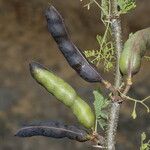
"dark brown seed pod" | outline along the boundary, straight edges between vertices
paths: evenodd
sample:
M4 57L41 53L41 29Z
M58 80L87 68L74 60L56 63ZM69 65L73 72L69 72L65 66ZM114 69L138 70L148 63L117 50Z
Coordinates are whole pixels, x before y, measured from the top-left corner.
M17 134L16 132L15 136L22 137L42 136L56 138L64 138L66 137L72 140L77 140L75 141L83 142L87 141L91 139L91 136L84 130L82 130L74 126L69 126L59 122L54 121L50 121L48 122L38 122L30 124L29 125L24 127L17 131Z
M104 80L99 73L94 65L89 62L84 55L74 44L71 40L64 23L63 19L57 10L52 6L46 10L45 14L47 21L48 27L48 31L49 31L56 42L59 48L66 59L71 67L85 80L89 82L103 82Z

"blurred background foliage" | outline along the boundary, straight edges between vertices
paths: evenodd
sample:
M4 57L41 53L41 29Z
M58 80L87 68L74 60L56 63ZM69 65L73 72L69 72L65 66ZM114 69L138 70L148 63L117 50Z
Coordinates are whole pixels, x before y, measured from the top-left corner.
M36 120L48 120L52 119L57 120L62 120L70 124L77 124L76 118L72 114L69 109L60 104L53 96L48 94L45 90L34 81L30 75L29 70L28 63L34 60L39 62L47 66L57 74L71 84L77 90L79 94L92 104L93 100L92 90L100 86L96 84L90 84L82 80L68 65L58 50L56 44L48 32L44 15L44 11L49 3L53 4L61 13L63 16L71 34L73 41L83 50L97 48L96 35L104 33L104 27L100 19L100 15L97 8L94 6L88 11L79 0L54 0L51 2L48 0L0 0L0 80L0 150L50 150L91 149L95 149L90 147L88 143L84 144L64 139L57 140L41 137L37 137L25 139L21 139L14 136L15 131L20 128L24 124ZM130 115L132 110L133 104L125 101L122 106L117 137L117 149L120 150L127 150L125 149L137 150L140 144L140 134L144 131L150 136L150 120L149 116L142 107L138 107L138 118L133 121ZM124 40L126 40L130 32L134 32L140 29L150 26L150 0L137 0L137 6L136 10L122 17ZM149 63L144 60L139 74L134 79L135 83L129 95L139 99L148 95L150 87L150 76ZM113 73L104 75L112 82ZM106 95L108 94L105 90Z

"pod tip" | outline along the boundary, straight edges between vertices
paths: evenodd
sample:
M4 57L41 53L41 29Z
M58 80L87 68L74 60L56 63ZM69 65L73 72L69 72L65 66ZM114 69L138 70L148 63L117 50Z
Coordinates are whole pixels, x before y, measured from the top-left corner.
M58 13L56 9L53 5L50 5L45 11L45 16L48 17L52 15L54 13Z
M22 137L20 135L20 132L18 130L14 135L14 136L18 137Z
M32 62L30 63L29 64L30 71L32 74L35 70L40 69L44 69L45 71L46 68L44 66L37 62Z

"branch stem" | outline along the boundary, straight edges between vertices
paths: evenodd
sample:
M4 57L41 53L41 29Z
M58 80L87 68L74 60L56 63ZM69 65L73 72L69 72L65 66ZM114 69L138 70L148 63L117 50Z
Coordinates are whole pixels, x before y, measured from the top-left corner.
M114 41L114 43L116 54L116 63L115 76L115 80L114 84L115 88L119 88L121 84L122 78L121 73L120 75L119 65L119 61L122 50L122 40L121 23L120 18L118 16L117 4L117 0L110 0L111 10L111 23L112 37ZM106 145L108 150L115 150L115 145L116 141L115 138L117 130L120 107L120 104L117 102L112 102L110 111L108 127L107 134L107 138Z

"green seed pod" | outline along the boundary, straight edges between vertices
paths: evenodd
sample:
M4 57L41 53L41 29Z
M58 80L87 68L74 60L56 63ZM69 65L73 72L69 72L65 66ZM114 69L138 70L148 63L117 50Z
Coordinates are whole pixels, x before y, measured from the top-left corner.
M132 35L131 36L126 42L125 42L123 51L120 58L120 69L123 75L127 75L130 71L131 75L138 73L140 69L141 64L141 60L144 55L146 51L146 50L150 48L150 28L148 28L138 31Z
M46 90L52 94L59 100L65 104L65 105L69 107L74 103L74 99L76 98L76 93L74 89L68 84L65 82L60 78L56 76L51 72L49 71L41 65L37 63L32 63L31 65L30 63L30 68L31 74L36 81L42 85Z
M30 66L30 70L32 75L35 80L43 86L46 90L52 94L60 101L70 108L71 108L73 112L81 124L87 128L91 128L94 126L95 120L95 116L91 109L89 105L79 97L75 91L70 85L60 78L55 75L51 72L49 71L41 65L37 63L31 63Z
M94 124L94 120L95 118L93 113L91 109L88 104L84 101L78 96L77 96L72 106L71 107L72 110L75 115L82 125L83 124L85 126L87 127L85 128L91 128Z

